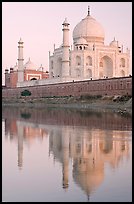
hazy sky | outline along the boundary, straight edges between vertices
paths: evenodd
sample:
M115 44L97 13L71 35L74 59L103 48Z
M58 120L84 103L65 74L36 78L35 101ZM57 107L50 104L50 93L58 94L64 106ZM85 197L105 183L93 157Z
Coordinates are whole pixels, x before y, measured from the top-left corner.
M48 52L53 52L54 43L56 48L62 44L62 24L67 16L68 21L70 24L70 45L73 44L72 35L73 30L77 23L79 23L82 19L86 17L88 5L90 6L90 12L91 16L95 18L103 27L105 31L105 44L109 44L113 39L115 37L119 42L119 44L124 46L124 49L129 48L132 56L132 2L67 2L2 2L2 82L4 85L4 73L5 69L15 65L17 61L18 55L18 42L21 36L24 43L24 62L25 64L30 56L32 62L38 67L42 64L46 71L48 69L49 63ZM130 74L132 71L130 67Z

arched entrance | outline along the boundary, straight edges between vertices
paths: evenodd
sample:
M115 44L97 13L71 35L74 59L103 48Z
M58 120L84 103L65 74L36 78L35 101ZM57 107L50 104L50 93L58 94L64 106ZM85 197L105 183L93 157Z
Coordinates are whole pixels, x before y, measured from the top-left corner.
M91 56L88 56L86 59L86 65L88 66L92 66L92 60Z
M124 70L120 70L122 71L120 72L122 77L125 77L125 71Z
M76 66L80 66L81 64L81 57L80 56L76 56Z
M92 70L91 69L87 69L86 76L88 78L92 77Z
M76 71L76 77L80 77L81 75L80 69L77 68Z
M36 80L38 79L34 77L34 78L29 79L32 81L32 80Z
M101 58L99 65L99 77L101 78L110 77L108 78L113 77L113 62L111 58L107 56L105 56Z

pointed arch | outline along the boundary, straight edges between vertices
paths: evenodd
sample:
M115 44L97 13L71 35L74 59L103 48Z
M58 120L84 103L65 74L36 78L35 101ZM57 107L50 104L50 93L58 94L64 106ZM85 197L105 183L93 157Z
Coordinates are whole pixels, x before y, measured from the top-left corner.
M81 75L81 73L80 69L76 69L76 77L80 77Z
M103 62L101 60L99 66L102 67L103 67Z
M86 61L86 65L88 66L92 66L92 57L91 56L87 56Z
M100 71L99 74L99 78L104 78L104 74L103 71Z
M76 66L80 66L81 64L81 57L80 56L76 56Z
M123 70L121 70L120 73L122 77L125 77L125 71Z
M86 74L86 75L88 78L92 77L92 70L91 69L87 69Z
M103 56L100 60L99 65L99 76L100 78L107 77L113 77L113 62L111 58L108 56L107 55Z
M125 67L125 60L126 59L122 58L120 60L120 65L121 67Z

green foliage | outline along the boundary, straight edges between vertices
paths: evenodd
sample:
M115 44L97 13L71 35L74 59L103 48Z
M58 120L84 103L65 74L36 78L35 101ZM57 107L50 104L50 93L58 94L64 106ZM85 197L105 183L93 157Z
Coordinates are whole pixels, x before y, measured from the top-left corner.
M31 94L32 93L28 90L25 90L21 92L21 96L30 96Z
M125 102L129 100L129 99L133 97L129 95L122 95L120 96L119 96L113 99L114 102Z
M101 95L94 95L84 94L86 95L81 95L80 98L81 99L83 100L88 99L88 100L93 99L98 99L102 97Z
M123 95L118 98L119 101L123 101L123 102L127 101L132 97L128 95Z

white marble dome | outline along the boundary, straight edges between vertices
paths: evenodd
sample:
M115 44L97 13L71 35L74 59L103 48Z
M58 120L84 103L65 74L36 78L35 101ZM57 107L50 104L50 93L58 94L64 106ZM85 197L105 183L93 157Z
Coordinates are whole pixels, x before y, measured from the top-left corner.
M31 70L36 70L37 68L33 62L32 63L29 57L28 63L27 61L25 65L24 64L24 69Z
M73 31L73 37L74 43L76 43L78 39L82 37L83 38L88 42L99 42L104 43L105 34L102 25L91 16L89 15L87 15L86 18L82 19L75 27Z

